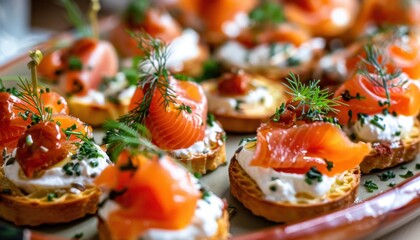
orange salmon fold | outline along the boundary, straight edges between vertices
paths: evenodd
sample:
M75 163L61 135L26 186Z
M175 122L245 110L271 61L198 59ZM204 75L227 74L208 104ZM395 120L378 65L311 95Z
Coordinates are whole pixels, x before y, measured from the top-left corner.
M257 134L257 142L255 152L250 164L252 166L268 167L276 169L280 171L283 169L296 169L298 173L303 169L309 169L315 166L320 172L329 176L333 176L358 166L365 156L369 154L371 150L370 144L361 142L357 143L353 143L338 127L330 123L316 122L317 123L304 124L294 127L285 129L283 128L273 128L266 126L260 127ZM332 162L334 167L328 170L326 161Z

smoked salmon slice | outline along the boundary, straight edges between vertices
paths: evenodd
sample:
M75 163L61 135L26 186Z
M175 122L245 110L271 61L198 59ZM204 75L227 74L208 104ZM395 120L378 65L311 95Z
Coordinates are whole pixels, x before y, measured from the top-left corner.
M344 104L337 107L338 112L337 117L341 124L347 124L349 121L354 122L358 119L358 114L376 114L381 113L389 106L383 105L387 100L385 89L381 86L377 86L365 76L361 74L357 74L347 81L335 92L335 96L342 96L341 100ZM404 84L397 84L400 79L396 79L387 83L391 102L388 110L390 113L394 112L406 116L414 116L418 114L420 110L420 90L413 81L409 80ZM359 99L354 96L360 95ZM372 75L374 77L378 76Z
M16 147L19 138L31 123L31 114L25 118L19 114L24 114L26 110L37 113L37 111L33 105L33 103L30 104L7 92L0 92L0 149L7 148L12 149ZM55 92L47 91L49 92L44 91L40 96L41 104L45 107L49 107L53 113L67 114L69 110L65 99Z
M102 81L103 77L112 77L118 72L118 60L116 52L113 46L109 43L104 41L100 41L90 38L83 38L76 41L72 46L54 51L46 55L44 59L39 65L38 73L48 81L58 84L58 89L64 94L72 94L85 95L89 89L97 89Z
M284 169L290 172L292 168L299 172L303 169L309 170L311 167L315 167L325 175L332 176L357 167L364 158L371 150L370 144L362 143L353 143L337 126L330 123L319 122L315 122L288 128L273 128L273 125L264 125L259 128L257 134L257 140L255 152L250 164L252 166L269 167L280 171ZM327 161L332 162L333 167L329 169Z
M115 165L109 165L95 180L96 185L113 189L117 196L112 200L117 202L120 207L116 210L111 212L107 220L107 224L113 236L118 236L122 239L134 239L140 236L146 230L151 228L160 229L180 229L185 227L190 223L195 211L197 202L201 194L200 193L193 182L189 173L177 164L168 156L159 157L157 156L148 157L141 155L132 155L126 150L120 154ZM130 170L121 170L127 165L131 166Z
M187 81L179 81L170 77L170 84L175 95L174 102L169 102L168 106L165 108L163 101L164 99L160 91L155 90L151 102L145 124L152 136L152 142L162 149L167 150L171 150L189 147L196 142L202 140L204 136L206 126L207 102L204 92L201 86L196 83ZM139 106L144 99L144 90L138 87L131 101L129 108L130 111Z

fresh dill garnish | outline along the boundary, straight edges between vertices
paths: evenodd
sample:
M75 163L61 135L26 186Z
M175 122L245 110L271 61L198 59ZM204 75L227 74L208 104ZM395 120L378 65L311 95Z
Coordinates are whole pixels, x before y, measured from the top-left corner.
M378 175L378 177L379 177L381 181L387 181L393 178L395 178L396 174L393 171L389 170L388 171L381 173L383 174Z
M82 231L81 233L78 233L73 236L73 239L81 239L83 236L84 235Z
M148 130L143 125L139 124L133 124L131 127L121 122L111 121L107 121L103 126L106 131L106 135L104 139L104 143L108 145L108 151L111 161L115 162L117 158L120 154L125 148L138 149L139 152L151 152L159 155L163 155L165 153L156 146L150 142L150 134Z
M297 76L292 73L291 72L287 78L288 84L283 84L290 90L286 92L293 97L292 101L298 102L297 108L301 107L302 111L302 118L311 120L315 121L319 121L323 119L325 115L330 112L337 113L337 109L333 108L343 103L339 101L339 97L331 98L332 93L330 93L325 89L321 90L318 84L319 84L320 80L311 81L306 85L301 82L299 76Z
M391 104L390 88L400 87L407 83L408 79L403 79L401 75L401 69L396 69L393 73L389 73L386 65L389 60L387 54L381 52L379 47L369 43L364 46L366 57L361 59L361 60L358 72L364 76L376 87L384 88L385 95L387 100L379 104L390 107ZM398 79L397 83L394 79Z
M314 181L321 182L322 182L323 178L322 177L322 173L315 167L311 167L309 171L305 174L305 182L311 186Z
M364 183L364 185L366 189L369 193L373 192L374 190L378 190L379 188L376 183L375 183L371 180L366 180Z
M417 163L415 166L416 170L420 170L420 164Z
M349 101L353 99L362 100L366 98L366 97L360 95L360 93L356 93L356 95L354 96L351 95L349 90L346 89L341 95L342 99L345 101Z
M143 60L140 64L139 69L139 87L145 90L143 100L134 109L122 117L118 120L130 126L137 124L143 124L145 119L148 114L154 93L159 92L161 96L161 104L166 109L172 102L172 104L176 103L175 98L176 98L175 93L171 86L170 87L169 73L166 67L166 63L169 53L167 47L164 42L154 38L144 32L137 33L131 33L132 37L138 41L138 47L144 54Z
M32 83L32 87L28 80L24 80L19 77L20 83L16 83L19 88L19 93L17 96L28 106L24 107L18 106L14 106L17 110L21 110L23 113L19 114L23 119L27 119L30 115L33 124L40 122L46 122L51 120L52 114L52 107L45 107L41 95L50 90L38 89L38 81L37 77L36 68L42 60L43 56L40 50L33 51L29 51L29 55L32 60L28 63L28 67L31 71ZM34 111L30 110L30 108L36 109Z
M396 183L395 182L391 182L387 185L390 187L392 187L396 186Z
M279 122L280 120L280 116L285 112L286 108L286 107L285 103L283 103L279 106L281 107L276 107L276 111L275 112L270 118L271 121L275 122Z
M191 107L183 103L178 107L176 108L181 111L186 111L188 113L192 113Z
M260 5L255 8L250 12L249 17L254 23L259 24L266 24L268 23L277 24L281 23L285 21L284 11L281 5L277 2L268 0L263 0L265 1L261 1Z
M197 82L201 82L208 79L211 79L220 77L222 74L222 68L221 63L213 59L209 59L203 62L203 72L201 75L201 76L195 78L196 83Z
M413 172L409 170L408 169L407 173L402 175L403 174L398 175L403 178L408 178L414 176Z

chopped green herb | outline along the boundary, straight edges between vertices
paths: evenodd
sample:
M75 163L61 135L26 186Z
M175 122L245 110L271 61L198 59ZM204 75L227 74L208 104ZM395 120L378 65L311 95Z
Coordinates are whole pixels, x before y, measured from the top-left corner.
M70 56L68 60L68 66L70 70L81 70L83 69L83 65L81 60L79 60L81 59L75 56Z
M401 164L400 169L407 169L407 166L406 165L402 165Z
M276 107L276 111L270 118L271 121L275 122L279 122L280 120L280 116L285 112L286 108L286 107L285 103L283 103L279 106L281 107Z
M395 178L396 174L393 171L389 170L388 171L381 173L383 174L378 175L378 177L379 177L381 181L387 181L391 179L391 178Z
M5 194L10 195L11 193L11 189L5 189L7 188L1 190L2 195L3 194Z
M375 190L379 189L377 185L371 180L367 180L366 182L365 180L364 186L365 186L367 191L369 192L373 192Z
M227 134L224 133L222 136L222 141L225 142L227 141Z
M89 163L92 168L98 167L99 164L98 161L90 161Z
M49 193L47 196L47 201L53 201L55 197L56 198L57 198L57 194L55 193Z
M420 170L420 164L417 163L415 166L416 170Z
M203 176L202 175L201 173L197 173L197 172L193 174L195 178L199 179Z
M178 108L179 111L186 111L188 113L192 113L191 107L187 105L186 106L183 102L182 105L181 104Z
M209 113L207 115L207 124L212 127L213 125L214 127L215 118L213 114Z
M274 185L272 185L268 188L273 192L275 192L277 189L278 188Z
M304 175L306 176L305 181L307 184L312 185L313 181L322 182L322 173L318 171L319 170L315 167L311 167L310 170Z
M325 159L325 161L327 165L327 170L330 171L331 171L334 166L333 162L329 161Z
M408 178L414 176L413 172L409 170L408 170L406 174L402 175L398 175L403 178Z
M279 3L271 1L262 1L260 5L252 10L249 15L249 18L256 23L262 24L269 23L277 24L281 23L285 21L285 18L282 6Z
M300 61L298 58L294 57L290 57L286 59L286 65L291 67L295 66L299 66L301 62Z
M274 181L280 179L277 177L271 177L271 181Z
M395 182L392 182L388 184L389 187L393 187L397 185L396 184Z
M236 99L235 102L236 100L235 104L236 102L234 109L234 110L239 112L240 110L241 112L241 108L240 105L245 102L242 100Z
M356 95L354 96L351 95L350 91L346 89L341 95L342 99L345 101L349 101L353 99L361 100L366 98L365 97L360 95L360 93L356 93Z
M78 233L74 235L73 238L74 239L78 239L82 238L84 234L82 233Z

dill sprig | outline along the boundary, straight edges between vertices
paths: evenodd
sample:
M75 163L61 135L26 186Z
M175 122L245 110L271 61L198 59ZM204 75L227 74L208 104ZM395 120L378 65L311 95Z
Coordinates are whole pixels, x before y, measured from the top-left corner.
M106 135L104 139L104 143L108 145L107 153L109 154L111 161L115 162L118 157L123 150L128 148L132 151L137 151L145 154L148 153L154 153L160 155L160 156L166 154L161 150L150 141L150 134L148 130L145 126L140 124L136 124L129 126L121 122L113 121L108 121L104 124L104 128L106 131Z
M41 122L45 122L51 120L52 114L52 107L45 107L43 102L41 96L44 92L49 92L49 88L38 90L38 83L36 71L36 67L39 65L43 58L41 50L29 51L29 56L32 60L28 63L28 67L31 71L32 79L32 87L27 79L23 80L23 79L19 77L19 82L17 85L20 89L17 96L25 103L26 107L15 106L15 108L24 112L19 115L24 119L31 116L32 122L36 123ZM36 110L34 111L31 110L31 107Z
M144 32L140 32L138 33L131 33L132 37L138 41L138 46L144 55L139 67L139 81L138 85L143 89L144 96L141 103L135 108L127 114L119 119L122 122L130 126L140 123L143 124L149 110L153 96L157 92L159 92L161 96L161 104L166 109L170 103L176 103L175 100L176 97L175 92L170 85L169 74L168 70L166 68L166 64L169 54L168 49L164 42L154 38Z
M144 20L147 9L152 5L151 0L132 0L128 5L125 12L125 18L128 23L135 24L140 24Z
M361 59L361 60L358 72L367 78L374 86L378 87L383 88L386 96L386 102L380 104L384 105L391 106L390 92L390 88L400 87L407 83L408 80L401 77L402 70L397 68L394 73L389 73L386 65L389 61L389 56L381 52L380 48L370 43L363 46L366 53L366 57ZM400 79L396 82L394 80L396 79Z
M331 98L332 94L325 89L320 89L319 84L320 80L315 80L311 81L306 85L301 82L299 76L297 76L292 73L291 72L287 78L288 84L283 84L290 90L286 92L293 96L292 101L299 103L295 108L302 108L302 118L314 120L323 120L325 115L331 112L336 114L338 110L335 107L345 103L339 102L339 97ZM280 113L284 112L284 106L279 108L279 113L274 116L278 118Z

